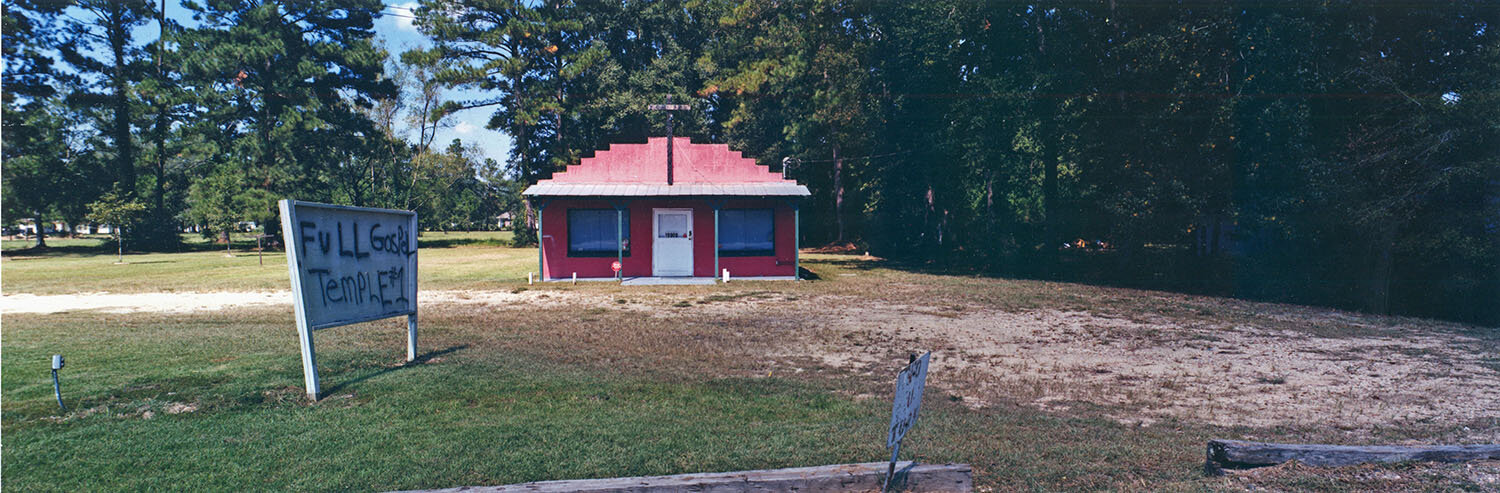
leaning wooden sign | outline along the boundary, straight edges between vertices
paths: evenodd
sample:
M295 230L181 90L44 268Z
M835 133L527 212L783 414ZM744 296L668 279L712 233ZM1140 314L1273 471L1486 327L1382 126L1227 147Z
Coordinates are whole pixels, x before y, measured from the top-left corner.
M893 406L891 422L888 429L887 448L898 449L901 441L917 419L919 412L930 360L931 352L927 352L918 358L913 358L907 367L901 370L898 375L895 395L893 399Z
M890 425L888 429L887 445L892 451L891 459L888 467L885 486L881 490L888 490L890 482L895 475L895 467L898 460L902 440L918 418L930 360L931 352L927 352L918 358L913 355L907 367L901 370L898 375Z
M316 330L404 315L408 317L407 361L415 360L417 335L417 214L411 211L354 207L282 199L279 204L300 341L307 394L315 401L319 396L319 382L312 334Z

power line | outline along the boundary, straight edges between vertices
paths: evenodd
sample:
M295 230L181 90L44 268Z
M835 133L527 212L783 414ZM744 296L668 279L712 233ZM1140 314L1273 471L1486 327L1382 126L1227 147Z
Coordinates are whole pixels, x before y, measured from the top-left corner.
M882 154L863 156L848 157L840 158L839 160L847 161L867 159L873 159L899 155L910 154L916 152L914 149L909 151L904 151ZM799 160L795 161L799 164L808 163L817 163L834 162L834 159L808 160Z

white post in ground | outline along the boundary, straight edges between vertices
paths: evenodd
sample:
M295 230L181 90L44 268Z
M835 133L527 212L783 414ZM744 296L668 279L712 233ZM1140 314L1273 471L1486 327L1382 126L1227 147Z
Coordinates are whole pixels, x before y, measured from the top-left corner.
M407 316L408 326L408 334L407 357L406 361L411 362L415 360L417 352L417 315L414 313Z
M295 213L290 201L284 199L278 203L281 214L282 228L286 238L288 266L294 301L294 312L299 338L304 373L305 389L310 398L314 401L318 400L320 390L314 351L313 330L310 326L302 298L302 285L300 281L300 266L301 252L305 247L299 242L292 241L291 229L295 223L293 217Z
M575 285L576 285L577 281L577 274L578 273L574 272L572 274L572 284Z
M730 273L728 269L723 269L722 272L722 280L725 284L730 282Z
M532 285L534 282L533 278L534 274L533 272L528 272L528 285Z
M300 307L297 311L299 337L301 349L304 372L305 388L308 396L314 401L318 401L320 392L319 379L314 352L314 343L312 337L312 331L308 326L302 314Z

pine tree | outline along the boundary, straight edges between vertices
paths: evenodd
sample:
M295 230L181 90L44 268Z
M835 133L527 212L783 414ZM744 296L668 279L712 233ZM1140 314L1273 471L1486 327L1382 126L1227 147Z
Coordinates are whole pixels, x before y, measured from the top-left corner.
M135 86L143 76L144 53L134 40L134 29L147 23L152 17L150 4L143 0L81 0L75 5L82 13L76 18L69 18L67 30L68 43L60 47L61 56L89 82L84 90L70 93L70 102L81 107L104 109L96 126L107 138L114 176L114 191L122 197L133 198L137 195L136 171L138 154L135 130L135 118L139 111L139 99Z
M264 191L268 196L328 200L332 182L343 167L360 166L349 154L370 152L379 147L363 145L363 138L379 133L369 118L356 109L373 105L373 99L395 93L394 83L381 77L385 53L374 45L373 20L382 8L378 0L326 0L247 2L214 1L186 4L202 27L183 31L178 38L185 80L199 97L198 106L210 109L200 120L197 130L217 145L218 167L233 162L251 163L243 172L246 185ZM273 233L279 226L273 223L267 225ZM267 213L273 213L273 202L267 205Z

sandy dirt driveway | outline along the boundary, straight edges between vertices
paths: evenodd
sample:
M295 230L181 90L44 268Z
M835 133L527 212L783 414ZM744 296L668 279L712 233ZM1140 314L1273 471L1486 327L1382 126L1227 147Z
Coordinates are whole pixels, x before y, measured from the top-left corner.
M11 294L0 296L0 314L40 314L95 310L104 313L186 313L211 311L241 307L291 306L292 296L291 291L209 292L166 292L119 294L113 293L86 293L59 295ZM418 295L421 304L507 304L522 301L551 304L565 303L577 296L554 294L539 300L536 294L524 295L502 292L424 290Z
M692 310L664 310L658 308L700 299L692 294L635 293L628 296L648 302L620 304L619 294L535 289L531 291L422 291L422 306L483 304L512 309L546 306L642 311L658 317L732 317L752 327L793 324L805 328L772 350L785 361L826 366L857 374L881 376L900 366L908 351L920 348L934 351L931 384L977 408L1008 401L1055 412L1088 405L1119 421L1149 427L1165 417L1218 425L1331 427L1359 434L1383 427L1429 428L1447 426L1463 431L1449 438L1500 443L1500 364L1492 344L1443 323L1403 328L1400 319L1367 318L1333 310L1301 309L1298 313L1265 313L1264 323L1215 323L1146 314L1127 319L1059 309L1008 311L965 304L899 304L855 296L756 292L724 302L694 304ZM112 313L205 311L250 306L291 305L289 291L256 292L40 295L0 295L0 312L7 316L92 310ZM1286 329L1277 319L1319 317L1370 330L1333 337Z

